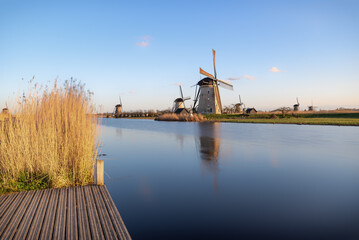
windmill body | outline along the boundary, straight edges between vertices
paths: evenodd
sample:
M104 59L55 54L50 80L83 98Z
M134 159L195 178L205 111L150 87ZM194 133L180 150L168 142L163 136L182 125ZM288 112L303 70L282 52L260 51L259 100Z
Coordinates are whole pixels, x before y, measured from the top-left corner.
M115 107L115 115L120 115L122 112L122 105L121 104L117 104Z
M122 101L120 97L120 104L117 104L115 107L115 116L118 117L122 112Z
M203 114L221 114L222 112L222 107L218 87L214 80L208 77L206 77L197 83L198 86L199 84L198 101L198 105L196 109L197 112Z
M234 109L235 107L235 112L238 113L242 113L242 109L243 103L241 100L240 94L239 96L239 103L235 104Z
M188 97L184 98L181 86L179 86L180 90L181 96L180 98L176 98L174 101L173 109L173 113L179 114L183 114L188 113L190 112L185 108L185 101L190 99L190 97Z
M200 68L200 74L207 76L200 80L197 84L196 92L193 109L196 112L202 114L222 114L222 106L218 87L221 86L233 90L233 86L230 84L221 80L217 79L216 69L215 64L215 51L213 50L214 76L205 71Z
M174 109L180 109L184 108L184 102L182 98L177 98L176 100L175 98L174 105Z
M308 106L308 111L315 111L315 108L318 108L313 105L313 99L310 106Z

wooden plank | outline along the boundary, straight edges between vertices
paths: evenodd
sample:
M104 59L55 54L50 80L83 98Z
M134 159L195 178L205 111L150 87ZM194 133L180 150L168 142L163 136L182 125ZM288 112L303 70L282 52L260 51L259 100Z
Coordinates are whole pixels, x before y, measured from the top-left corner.
M106 206L103 201L104 201L100 192L99 191L98 186L91 186L92 192L94 197L96 208L98 212L99 215L99 219L103 228L104 234L107 240L108 239L119 239L117 235L112 222L108 213Z
M67 215L66 237L68 239L73 239L77 240L78 238L78 227L77 220L76 203L75 188L69 188L68 191L67 211Z
M91 239L91 235L87 210L85 199L83 191L83 187L77 187L76 190L77 209L78 225L78 231L79 239Z
M60 190L58 203L56 215L56 219L54 225L54 230L53 239L65 239L66 219L66 211L67 197L67 193L68 189L66 188L65 188L60 189Z
M26 236L29 230L33 219L36 214L36 212L38 205L39 204L44 191L36 191L32 193L34 195L33 196L32 200L31 200L26 212L25 213L23 218L14 237L14 239L25 239Z
M85 198L86 199L88 215L89 219L89 223L91 231L92 239L104 239L103 231L102 228L101 223L99 220L99 218L94 201L94 200L90 186L87 186L83 187Z
M8 199L10 203L6 209L5 209L3 214L1 218L0 219L0 238L1 240L1 236L4 232L8 224L9 223L16 212L18 208L26 194L26 192L21 192L17 194L14 194L14 198L12 199Z
M2 195L0 195L0 208L4 202L5 202L9 195L8 194L4 195L6 194Z
M19 194L11 194L9 195L5 198L4 199L4 203L3 201L1 205L0 206L0 220L2 216L5 212L6 212L9 207L13 202L14 200L18 195Z
M54 225L55 220L59 194L60 190L58 189L50 189L50 197L42 228L41 227L40 239L52 239L53 235Z
M102 160L97 160L96 163L96 175L97 179L96 184L99 185L104 185L104 161Z
M94 185L90 186L58 189L51 189L35 191L23 192L8 195L0 199L0 239L101 239L131 239L118 211L105 186L98 186Z
M50 197L51 192L53 192L52 189L41 190L42 194L41 199L36 211L35 210L35 215L29 230L28 232L27 239L39 239L39 238L43 224L47 208L48 208Z
M128 239L130 240L131 238L123 221L107 189L105 185L104 186L100 186L98 187L103 197L103 200L106 205L107 209L117 233L120 239Z
M25 192L25 196L18 207L17 206L17 211L14 213L12 218L11 221L9 221L8 225L1 237L3 239L12 239L16 233L19 225L24 216L26 211L27 211L29 205L35 194L35 191L27 191L29 192Z

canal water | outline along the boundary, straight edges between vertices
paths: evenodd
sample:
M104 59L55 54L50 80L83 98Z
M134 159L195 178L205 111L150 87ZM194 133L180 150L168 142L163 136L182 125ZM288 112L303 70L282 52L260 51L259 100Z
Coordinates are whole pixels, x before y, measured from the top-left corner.
M221 123L160 122L150 120L118 119L104 119L102 131L102 158L105 162L105 183L133 239L325 239L359 239L359 127L288 125Z

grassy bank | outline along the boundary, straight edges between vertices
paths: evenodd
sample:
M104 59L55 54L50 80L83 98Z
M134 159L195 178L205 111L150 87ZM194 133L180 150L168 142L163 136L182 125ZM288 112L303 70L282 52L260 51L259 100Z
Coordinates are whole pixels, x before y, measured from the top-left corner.
M251 123L257 123L280 124L295 124L318 125L329 125L352 126L359 126L359 113L313 113L287 114L283 116L282 114L272 114L266 113L264 114L254 114L246 116L245 115L237 114L205 115L206 119L210 121L228 122Z
M22 97L9 108L11 115L0 120L0 192L5 192L38 189L52 187L60 187L89 184L94 182L94 165L98 149L98 129L97 119L94 115L89 93L84 90L82 85L71 82L66 82L61 88L55 83L50 89L46 88L42 90L35 86L29 88L26 96Z

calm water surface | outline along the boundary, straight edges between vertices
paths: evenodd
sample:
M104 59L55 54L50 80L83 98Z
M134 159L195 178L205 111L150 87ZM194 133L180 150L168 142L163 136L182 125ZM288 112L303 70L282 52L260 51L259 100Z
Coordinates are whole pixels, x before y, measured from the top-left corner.
M321 239L359 239L359 127L284 125L257 124L211 123L157 122L152 120L104 119L103 124L103 142L102 153L107 154L103 159L105 163L105 182L133 239Z

